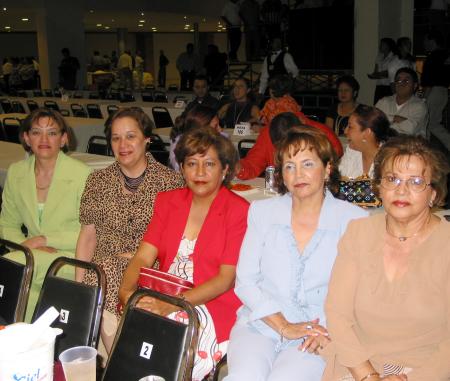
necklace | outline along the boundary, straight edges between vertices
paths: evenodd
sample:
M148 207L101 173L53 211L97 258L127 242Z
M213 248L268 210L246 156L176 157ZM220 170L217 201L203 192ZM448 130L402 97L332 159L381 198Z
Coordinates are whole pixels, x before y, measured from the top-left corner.
M41 187L36 184L36 188L39 190L44 190L48 189L50 185L49 185L42 187Z
M233 128L237 123L241 115L246 108L247 108L248 102L245 102L244 106L242 108L236 118L237 108L237 103L239 102L235 102L234 105L234 124Z
M423 229L427 226L431 218L431 215L429 215L427 219L423 225L421 226L417 232L410 236L398 236L393 234L390 230L387 217L386 215L386 232L393 237L398 239L400 242L404 242L409 239L412 238L416 237L419 233L421 233Z
M143 173L139 176L135 178L129 177L125 175L121 169L119 169L124 179L124 183L125 189L132 193L135 193L140 185L143 181L147 170L147 168L146 168Z

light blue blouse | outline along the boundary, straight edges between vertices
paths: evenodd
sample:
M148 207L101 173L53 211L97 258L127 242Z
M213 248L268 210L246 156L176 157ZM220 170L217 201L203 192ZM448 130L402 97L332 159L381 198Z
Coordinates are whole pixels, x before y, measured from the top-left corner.
M292 198L290 194L275 198L253 202L250 207L248 217L248 228L241 248L239 261L237 267L237 275L235 292L244 305L238 310L238 324L248 324L266 336L278 339L280 335L259 319L281 311L289 322L302 322L319 318L321 326L325 324L324 304L331 272L337 253L337 245L350 220L367 216L368 212L347 202L336 199L327 191L321 210L317 229L302 253L300 253L291 227Z

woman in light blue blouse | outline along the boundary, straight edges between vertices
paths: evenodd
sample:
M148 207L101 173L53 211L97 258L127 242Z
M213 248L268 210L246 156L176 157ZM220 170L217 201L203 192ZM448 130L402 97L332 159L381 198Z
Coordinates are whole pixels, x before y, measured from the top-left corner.
M228 355L229 376L224 380L231 381L253 380L258 381L317 381L321 379L325 363L317 354L330 341L325 325L324 303L331 271L337 252L337 244L350 220L366 216L366 211L349 203L335 199L327 188L334 189L337 185L338 173L335 153L326 136L320 130L304 127L294 127L278 148L276 160L278 189L282 196L252 203L249 211L247 231L242 245L237 269L236 294L244 304L238 311L238 319L231 333Z

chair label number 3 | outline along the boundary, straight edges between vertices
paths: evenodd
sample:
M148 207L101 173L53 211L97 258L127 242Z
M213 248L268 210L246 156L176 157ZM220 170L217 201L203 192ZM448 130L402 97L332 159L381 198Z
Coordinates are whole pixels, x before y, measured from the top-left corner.
M149 343L145 342L144 341L141 348L140 357L142 357L148 359L150 359L151 353L152 353L153 345Z
M69 317L70 311L62 309L61 308L59 321L66 324L68 323L68 319Z
M0 285L0 297L3 297L4 287L4 285Z

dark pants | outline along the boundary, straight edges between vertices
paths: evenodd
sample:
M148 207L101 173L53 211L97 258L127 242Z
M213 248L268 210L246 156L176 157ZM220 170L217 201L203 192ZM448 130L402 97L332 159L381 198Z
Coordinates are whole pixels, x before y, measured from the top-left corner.
M227 31L228 32L229 48L229 59L234 60L238 59L237 58L237 52L239 48L241 41L241 32L240 27L229 27Z
M181 79L180 82L180 90L192 90L193 83L195 76L195 71L184 71L180 72L180 74Z
M393 95L391 87L387 85L377 85L375 89L374 100L374 105L382 98L388 96Z
M159 68L158 77L158 83L159 87L165 87L166 85L166 68L167 67L163 66Z
M251 28L247 28L245 31L245 43L246 57L247 61L254 60L261 57L260 50L260 35L259 30L257 26Z

